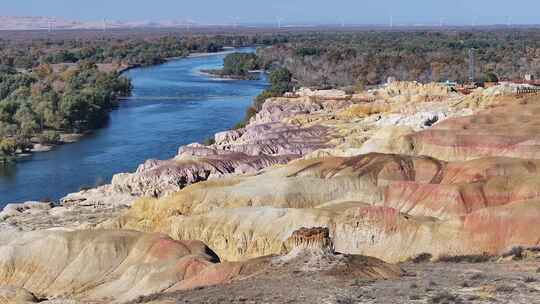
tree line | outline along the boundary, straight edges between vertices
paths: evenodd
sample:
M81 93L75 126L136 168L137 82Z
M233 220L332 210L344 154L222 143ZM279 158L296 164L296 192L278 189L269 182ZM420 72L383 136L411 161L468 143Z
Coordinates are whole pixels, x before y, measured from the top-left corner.
M447 81L466 82L469 78L469 50L473 48L475 55L475 79L481 81L487 74L491 80L495 76L500 79L522 79L525 74L540 76L540 30L536 29L498 30L477 31L367 31L336 33L303 33L291 35L287 42L276 44L268 48L262 48L257 52L262 67L280 66L289 69L299 85L315 87L327 87L362 86L384 83L388 77L394 77L399 80L414 80L422 82Z
M224 46L239 47L258 45L269 45L287 41L289 37L282 35L255 34L251 35L200 35L188 36L176 33L170 33L157 36L146 37L142 34L133 33L133 37L127 36L122 38L110 37L95 37L76 39L54 39L44 38L27 41L0 39L0 64L17 68L31 69L42 64L74 63L84 60L96 63L118 63L130 65L150 65L162 63L168 58L175 57L183 57L195 52L215 52L222 51Z

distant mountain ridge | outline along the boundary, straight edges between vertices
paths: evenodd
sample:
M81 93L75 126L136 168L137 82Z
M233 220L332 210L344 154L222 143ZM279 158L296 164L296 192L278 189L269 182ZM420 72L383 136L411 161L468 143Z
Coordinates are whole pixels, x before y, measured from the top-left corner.
M68 20L64 18L58 17L32 16L0 16L0 30L49 30L84 29L123 28L158 27L158 28L171 27L183 27L196 25L191 21L179 21L175 20L167 21L116 21L112 20L90 21L84 21Z

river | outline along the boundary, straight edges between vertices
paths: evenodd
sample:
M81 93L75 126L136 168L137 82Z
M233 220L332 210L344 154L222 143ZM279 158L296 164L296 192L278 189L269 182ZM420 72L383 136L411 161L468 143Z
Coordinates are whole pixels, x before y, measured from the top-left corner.
M218 68L222 66L224 54L217 54L208 56L175 60L157 66L133 69L125 73L132 81L134 87L132 96L111 113L108 125L75 143L60 146L49 152L36 153L12 165L0 168L0 208L4 203L46 199L57 200L69 193L78 191L83 186L93 186L109 182L114 174L121 172L133 172L139 164L150 158L165 159L173 157L181 145L193 142L201 142L217 132L229 129L242 119L247 108L252 101L266 86L266 79L250 81L212 79L197 72L201 69ZM251 52L255 49L242 49L246 52Z

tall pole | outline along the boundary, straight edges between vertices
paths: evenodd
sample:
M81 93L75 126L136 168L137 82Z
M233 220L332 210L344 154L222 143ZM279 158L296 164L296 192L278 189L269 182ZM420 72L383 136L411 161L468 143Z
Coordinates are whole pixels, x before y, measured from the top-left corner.
M469 49L469 81L471 82L475 82L476 71L475 68L475 50L473 49Z

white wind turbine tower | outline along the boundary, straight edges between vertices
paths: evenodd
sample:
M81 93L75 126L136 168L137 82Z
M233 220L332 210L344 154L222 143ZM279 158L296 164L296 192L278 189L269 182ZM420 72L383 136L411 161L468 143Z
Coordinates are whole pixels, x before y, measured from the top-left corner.
M389 25L391 29L394 28L394 9L392 7L392 3L388 3L389 7L390 7L389 11L388 11L390 15L389 18Z
M107 22L105 18L103 18L102 23L102 28L103 32L106 32L107 30Z
M192 24L196 23L191 19L190 18L186 18L184 22L185 22L185 26L187 31L190 31L191 29Z
M507 18L507 26L510 28L512 25L512 18L513 17L509 16Z
M444 27L445 22L445 18L440 18L439 22L439 26L442 27Z
M284 20L284 18L280 17L276 17L277 25L278 29L281 29L282 25L282 23Z
M471 25L472 27L476 27L478 18L478 16L474 16L472 20Z
M232 21L232 24L233 28L237 28L238 27L240 18L238 17L231 17Z
M50 33L56 30L56 22L57 22L56 18L53 18L48 21L48 32Z

